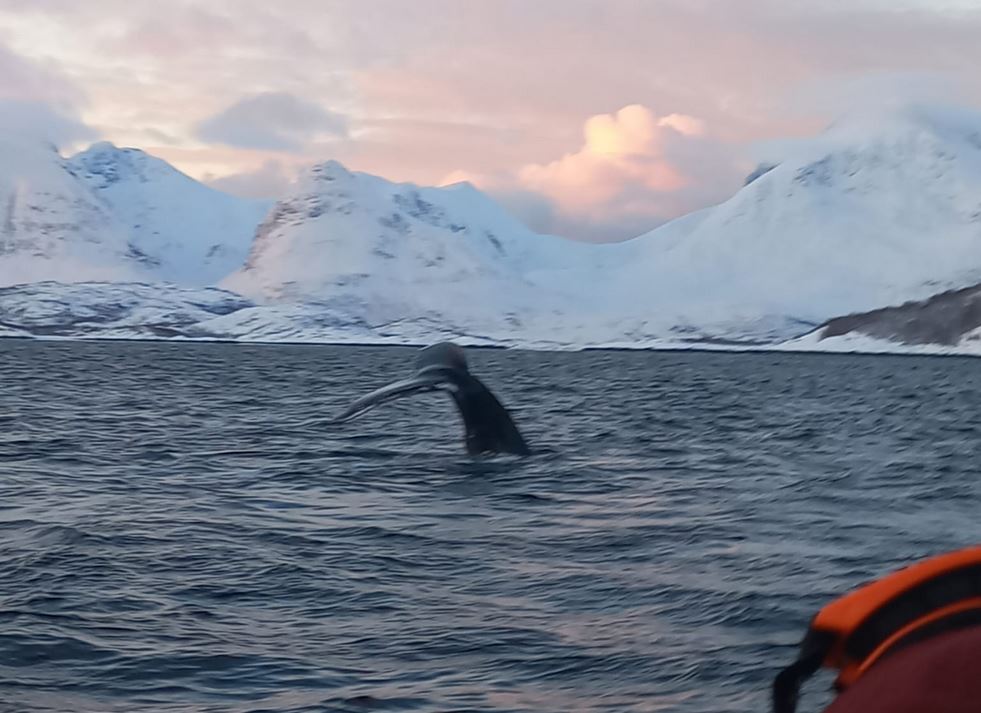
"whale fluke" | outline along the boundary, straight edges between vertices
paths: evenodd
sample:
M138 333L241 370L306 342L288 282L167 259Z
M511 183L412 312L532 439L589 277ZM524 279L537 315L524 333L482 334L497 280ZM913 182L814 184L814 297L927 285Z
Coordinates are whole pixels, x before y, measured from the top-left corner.
M428 346L420 352L415 363L416 372L413 376L387 385L356 400L334 422L341 423L356 419L377 406L395 399L420 393L439 391L447 392L453 399L462 417L465 428L465 441L467 452L472 455L503 453L530 455L530 450L507 411L485 385L470 373L463 349L450 341Z

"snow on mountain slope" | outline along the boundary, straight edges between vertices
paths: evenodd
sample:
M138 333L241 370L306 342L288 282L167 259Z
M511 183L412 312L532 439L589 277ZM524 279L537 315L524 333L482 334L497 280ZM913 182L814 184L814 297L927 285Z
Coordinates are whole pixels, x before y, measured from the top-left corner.
M141 257L129 243L127 233L109 207L77 180L70 167L52 145L15 136L0 136L0 286L46 280L70 282L89 279L115 280L139 278L143 268Z
M783 347L789 349L824 351L861 351L888 352L981 354L981 284L944 292L927 299L831 319L816 330L795 340L788 341Z
M616 247L589 245L533 233L468 183L441 188L423 188L408 184L396 184L368 174L352 173L333 160L312 168L292 195L278 202L259 230L244 268L221 283L227 288L270 302L314 303L339 314L377 324L410 318L465 324L475 332L510 324L513 328L550 310L570 308L589 299L589 285L553 279L559 270L586 276L597 272L596 264L619 252Z
M420 188L348 171L333 161L315 168L294 195L278 203L260 229L245 267L223 285L264 301L315 304L332 313L379 326L412 318L463 326L477 334L578 344L679 342L774 343L803 334L832 317L918 299L981 281L981 117L970 113L912 107L896 114L848 117L816 138L798 142L779 160L754 173L741 190L723 204L677 219L639 238L616 245L587 245L531 233L485 196L466 184L445 188ZM294 318L308 324L309 311L298 310Z
M131 243L138 252L145 256L155 279L190 285L214 284L242 265L257 227L270 207L270 202L241 199L210 188L182 173L166 162L137 149L118 147L103 141L72 157L67 163L76 174L104 199L129 233Z
M584 244L531 232L471 185L424 188L351 172L333 161L314 167L291 195L278 202L258 229L244 266L220 283L261 303L242 300L234 310L183 313L186 294L163 294L153 309L182 313L176 333L186 336L268 341L424 341L456 337L472 343L534 346L771 346L811 332L830 319L896 305L981 283L981 117L973 113L914 108L894 115L848 117L817 138L797 142L759 170L729 201L673 221L646 235L620 244ZM72 165L88 187L61 186L61 192L78 198L106 230L80 231L76 218L66 243L99 246L93 264L115 266L154 263L144 274L187 274L215 243L191 238L193 230L167 232L176 224L146 219L141 204L166 213L185 213L183 191L157 175L167 167L144 155L102 146ZM17 174L2 164L0 188L14 196L14 228L0 234L9 254L29 255L37 240L24 242L22 194L6 187ZM125 227L155 225L131 251L108 209L110 199L127 218ZM134 307L128 308L124 330L136 328L138 298L153 295L128 286ZM46 170L66 182L65 167L49 156ZM110 291L103 298L85 292L81 304L115 300ZM57 201L35 201L34 210L52 210ZM34 329L0 319L10 329Z
M64 284L56 282L42 282L0 288L0 328L11 332L6 336L60 336L134 338L166 338L189 335L195 325L220 316L251 307L252 303L238 295L216 288L187 288L168 284L118 283L97 282Z
M981 281L981 117L974 113L912 107L898 114L848 117L817 138L801 142L774 166L760 173L727 202L673 222L637 239L644 252L621 277L622 293L658 312L643 325L647 331L677 330L687 324L696 333L731 334L758 333L770 339L793 336L832 317L916 299Z
M953 345L937 343L919 344L912 344L894 340L873 337L857 332L831 337L821 337L821 330L775 345L769 345L766 349L776 351L836 353L883 354L922 355L939 356L970 356L981 357L981 328L965 334L958 343Z

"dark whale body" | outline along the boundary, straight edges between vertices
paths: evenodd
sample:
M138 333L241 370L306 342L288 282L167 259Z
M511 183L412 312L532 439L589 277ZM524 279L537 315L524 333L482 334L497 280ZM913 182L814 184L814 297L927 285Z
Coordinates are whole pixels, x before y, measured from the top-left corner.
M421 351L415 362L416 372L412 377L389 384L358 399L337 419L338 423L353 420L382 403L413 394L437 391L447 391L453 399L462 417L465 428L465 441L467 452L471 455L502 453L530 456L530 450L507 411L485 385L470 373L463 349L448 341L427 347Z

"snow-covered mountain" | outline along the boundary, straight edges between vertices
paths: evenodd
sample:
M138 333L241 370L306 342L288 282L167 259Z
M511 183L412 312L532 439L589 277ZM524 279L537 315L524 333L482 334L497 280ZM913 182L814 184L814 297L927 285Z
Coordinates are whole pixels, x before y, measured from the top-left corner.
M251 303L240 296L214 287L202 288L179 287L175 285L119 282L80 282L68 284L56 282L41 282L0 288L0 336L37 336L133 338L164 338L197 336L196 325L217 317L251 307ZM213 338L219 335L208 333L202 336Z
M257 226L270 207L271 202L246 200L217 191L187 176L166 162L133 148L119 148L110 143L101 142L70 158L67 165L102 198L127 231L130 244L143 258L154 279L190 285L214 284L241 266L249 249Z
M572 343L647 344L689 342L771 343L798 336L837 316L874 309L981 282L981 121L974 113L912 108L893 114L848 116L820 136L788 146L779 158L762 166L730 200L667 224L626 244L589 246L530 232L478 191L466 184L439 189L411 186L351 172L332 162L316 167L293 195L279 202L260 229L245 267L222 284L264 302L314 304L337 315L378 325L414 318L501 337ZM309 309L290 312L302 323L309 323ZM282 325L265 325L265 332L284 332Z
M981 354L981 284L965 288L947 291L924 300L912 301L900 305L834 318L809 334L786 343L787 348L818 351L869 351L873 352L910 351L917 353L942 353Z
M243 264L256 227L268 209L269 203L240 199L212 189L184 175L165 162L135 149L121 149L103 142L69 159L64 159L53 145L19 136L0 136L0 286L45 281L75 282L91 280L162 281L201 286L215 283Z
M54 146L38 141L11 136L0 136L0 286L46 280L74 281L88 279L115 280L136 279L143 274L141 256L133 250L126 230L112 210L77 179L70 166L59 154Z
M367 174L351 172L335 161L314 166L298 184L293 194L279 201L259 229L244 267L222 283L224 287L270 303L311 303L342 316L380 325L397 320L416 319L466 326L473 330L514 327L554 310L570 310L589 298L588 290L567 280L569 275L599 274L603 264L624 248L576 243L562 238L535 234L468 183L436 188L394 183Z
M847 117L816 138L799 142L723 204L680 219L635 240L644 248L620 281L639 302L660 313L648 321L647 330L654 333L689 325L693 334L735 335L756 333L767 339L789 336L837 316L893 305L981 282L981 117L975 113L912 108L897 113Z
M216 311L187 309L195 294L161 291L153 309L181 315L175 335L269 341L423 342L446 338L507 345L648 347L698 345L753 347L786 343L786 348L824 348L819 325L857 313L860 338L887 333L913 309L876 311L914 301L926 301L926 309L914 309L918 334L932 334L925 322L949 301L928 302L932 296L981 283L981 117L971 112L915 108L892 114L849 116L816 138L791 143L754 173L730 200L677 220L622 244L586 244L533 233L469 183L430 189L349 171L334 161L316 166L266 216L242 265L219 284L248 298ZM97 146L67 164L48 151L41 198L24 204L24 191L13 190L8 163L0 166L3 196L14 196L4 239L0 271L11 254L31 257L39 245L59 256L67 245L92 246L90 264L134 269L147 281L167 275L188 285L221 273L212 245L244 245L219 226L247 220L233 202L220 203L183 175L142 153ZM81 320L68 308L64 318L86 330L85 305L121 300L114 286L89 285L74 295L49 285L56 302L81 301ZM198 203L211 214L235 217L177 227L171 217ZM150 294L129 284L125 330L139 332L139 301ZM54 210L66 217L33 235L23 215ZM44 299L37 294L11 293L8 304ZM5 323L8 330L32 332L32 320ZM974 298L963 306L966 323L974 319ZM70 212L77 202L87 222Z

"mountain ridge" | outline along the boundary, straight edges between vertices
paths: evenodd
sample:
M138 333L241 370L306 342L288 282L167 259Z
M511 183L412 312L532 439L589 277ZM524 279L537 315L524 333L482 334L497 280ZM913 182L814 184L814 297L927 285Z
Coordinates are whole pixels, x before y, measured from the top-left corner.
M334 160L317 164L266 213L246 251L246 239L229 240L239 252L237 268L222 276L221 260L207 261L215 230L203 228L169 244L153 229L127 241L119 239L146 212L132 195L188 177L142 151L99 144L63 163L86 186L96 213L109 215L106 233L139 280L161 280L166 273L150 262L171 247L184 258L159 259L172 266L192 261L213 270L206 278L178 268L172 275L189 286L213 282L244 295L249 306L215 317L222 334L236 338L340 339L344 325L363 337L456 333L487 342L570 346L714 344L751 347L797 340L832 319L892 307L981 283L981 121L976 113L916 108L883 119L865 114L837 123L819 136L784 144L779 156L768 157L729 200L681 217L627 242L587 244L532 232L477 188L467 183L437 188L398 183L348 169ZM193 196L214 196L193 188ZM150 194L147 204L163 205Z
M142 267L122 225L107 204L78 181L69 164L49 142L0 136L0 285L51 279L70 280L74 275L83 279L134 279L141 275Z
M127 229L134 249L147 258L154 279L197 286L214 284L239 266L249 250L256 225L268 209L268 202L248 200L234 197L198 182L164 161L135 148L120 148L108 142L100 142L66 160L78 177L107 203Z

